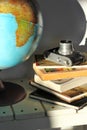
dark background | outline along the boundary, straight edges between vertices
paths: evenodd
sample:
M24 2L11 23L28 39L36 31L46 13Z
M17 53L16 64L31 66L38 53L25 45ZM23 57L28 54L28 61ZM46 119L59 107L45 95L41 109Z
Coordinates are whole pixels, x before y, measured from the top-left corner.
M86 26L86 23L84 14L80 6L76 0L37 0L40 6L41 11L43 16L43 26L44 24L42 37L39 44L39 45L34 53L29 60L15 67L4 70L3 69L0 73L0 79L4 79L2 80L9 79L24 78L28 77L29 79L34 77L33 76L34 72L32 68L32 64L34 60L34 54L39 53L43 53L43 51L48 49L51 48L57 47L60 40L69 39L67 40L72 40L73 43L76 50L85 51L83 50L87 48L85 47L79 47L79 43L80 43L84 35Z

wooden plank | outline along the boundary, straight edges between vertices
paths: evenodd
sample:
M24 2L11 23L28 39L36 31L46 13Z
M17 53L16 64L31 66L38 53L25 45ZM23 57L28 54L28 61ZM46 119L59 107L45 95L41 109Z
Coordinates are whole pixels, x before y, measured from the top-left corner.
M5 107L0 107L0 121L8 121L13 120L13 114L11 109L10 106L3 106Z

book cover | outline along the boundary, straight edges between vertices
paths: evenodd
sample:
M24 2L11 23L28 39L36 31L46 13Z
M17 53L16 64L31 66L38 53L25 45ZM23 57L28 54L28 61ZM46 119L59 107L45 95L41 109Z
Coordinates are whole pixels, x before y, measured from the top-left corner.
M40 69L43 68L66 68L66 66L61 65L57 63L51 61L44 58L43 54L36 54L35 56L35 60L33 64L34 68L35 68L35 67ZM82 63L81 64L69 67L70 68L87 68L87 61Z
M58 92L53 90L54 89L50 89L41 85L38 84L31 80L30 82L29 80L29 84L35 87L45 91L52 94L53 95L54 95L59 98L69 103L73 102L74 101L78 100L86 96L87 96L87 84L86 84L83 86L79 86L69 90L65 92L61 93Z
M34 77L34 81L37 83L46 87L54 90L60 92L64 92L71 89L76 87L79 86L80 86L87 83L87 77L80 77L65 79L53 80L49 80L45 81L41 79L38 75L35 74Z
M71 103L68 103L53 95L49 93L39 89L35 90L34 91L30 93L29 97L31 97L31 98L43 101L50 103L51 103L63 106L72 108L78 110L79 110L86 106L87 104L87 97L85 97L79 100L75 101Z
M87 68L80 68L82 67L78 68L72 68L68 67L64 68L41 68L41 69L37 67L32 66L34 67L33 68L36 74L39 75L42 80L54 80L68 78L73 78L78 77L87 76Z

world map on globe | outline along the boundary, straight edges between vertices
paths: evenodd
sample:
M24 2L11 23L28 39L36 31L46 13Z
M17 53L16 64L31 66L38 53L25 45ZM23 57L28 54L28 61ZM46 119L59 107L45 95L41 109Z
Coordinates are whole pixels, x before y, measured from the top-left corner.
M38 25L37 19L34 8L32 6L31 2L27 0L0 0L0 69L2 69L14 66L21 62L25 61L25 59L29 56L29 52L30 52L32 48L31 47L35 38L37 35L37 31L39 26Z

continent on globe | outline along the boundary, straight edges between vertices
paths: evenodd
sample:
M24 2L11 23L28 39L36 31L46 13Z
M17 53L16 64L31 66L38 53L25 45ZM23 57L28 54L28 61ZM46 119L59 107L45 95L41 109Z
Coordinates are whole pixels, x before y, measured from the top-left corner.
M18 25L18 27L16 31L16 44L17 46L21 46L25 44L29 37L33 34L34 30L34 23L36 23L36 18L33 10L30 4L26 2L28 1L26 0L11 0L5 1L7 0L1 0L0 5L0 13L10 13L14 15L17 21ZM32 23L29 23L30 22Z

